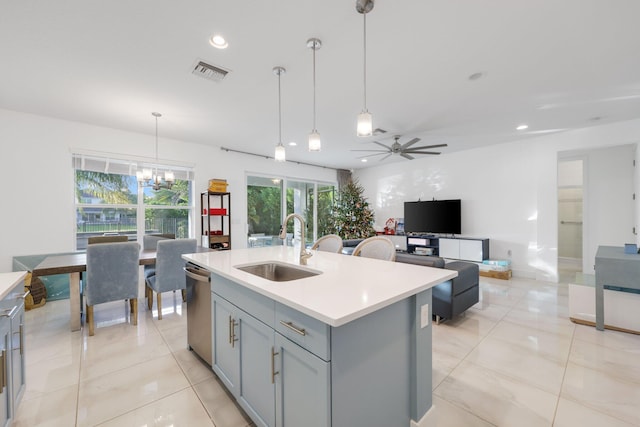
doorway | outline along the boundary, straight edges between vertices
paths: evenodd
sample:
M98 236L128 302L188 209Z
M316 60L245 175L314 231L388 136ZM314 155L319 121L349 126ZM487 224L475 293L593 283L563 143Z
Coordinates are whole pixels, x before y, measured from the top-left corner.
M583 236L584 186L584 158L575 158L573 159L560 159L558 163L558 271L559 281L563 283L574 282L577 273L582 272L583 258Z

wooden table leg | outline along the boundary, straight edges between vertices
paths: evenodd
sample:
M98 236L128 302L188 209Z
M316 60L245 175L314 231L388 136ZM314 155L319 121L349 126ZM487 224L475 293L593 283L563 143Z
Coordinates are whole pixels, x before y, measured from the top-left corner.
M81 328L80 299L80 273L70 273L69 277L70 283L70 294L69 298L70 302L70 327L71 331L79 331Z

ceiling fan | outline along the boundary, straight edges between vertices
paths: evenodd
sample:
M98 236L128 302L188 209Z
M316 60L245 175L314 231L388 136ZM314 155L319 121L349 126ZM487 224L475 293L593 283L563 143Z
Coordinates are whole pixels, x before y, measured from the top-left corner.
M440 152L428 151L422 151L434 148L447 147L447 144L442 144L413 147L414 144L420 141L420 138L414 138L403 144L398 143L400 136L394 136L394 143L390 146L381 143L376 141L371 141L374 143L384 148L385 149L371 150L350 150L353 151L372 152L375 154L369 154L358 158L360 159L380 155L386 155L378 160L381 161L387 158L393 154L398 154L403 157L410 160L415 159L412 155L419 154L437 155L441 154Z

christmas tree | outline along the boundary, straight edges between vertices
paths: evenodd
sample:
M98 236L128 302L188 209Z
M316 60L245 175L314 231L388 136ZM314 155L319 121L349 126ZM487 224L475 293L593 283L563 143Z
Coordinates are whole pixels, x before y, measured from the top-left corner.
M376 234L373 227L374 215L363 195L364 189L358 182L353 181L342 187L334 204L330 227L331 233L339 235L342 239L357 239L370 237Z

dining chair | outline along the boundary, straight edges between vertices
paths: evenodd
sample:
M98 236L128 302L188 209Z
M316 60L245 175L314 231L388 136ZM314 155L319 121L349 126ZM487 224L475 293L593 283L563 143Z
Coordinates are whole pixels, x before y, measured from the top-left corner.
M89 326L89 335L94 336L94 313L93 309L95 305L120 300L129 300L131 313L131 320L133 325L137 325L137 309L139 266L139 257L140 245L135 242L117 242L113 243L93 244L87 247L86 262L86 282L84 286L84 296L86 303L86 320Z
M143 237L143 250L157 250L157 244L159 240L175 239L175 234L171 233L164 233L160 234L145 234ZM143 276L145 280L152 275L155 274L155 264L150 265L144 265Z
M372 258L384 260L395 261L396 255L395 245L391 240L383 236L374 236L364 240L357 245L353 252L352 256L359 256L368 258Z
M341 237L335 234L331 234L320 237L310 249L314 250L337 253L342 253L343 245Z
M182 254L192 253L196 252L197 239L168 239L157 241L157 249L155 274L146 278L145 294L149 310L152 310L153 304L153 292L155 291L157 295L158 320L162 319L161 293L170 291L181 290L183 301L186 300L185 289L186 291L186 277L183 269L186 263L181 257Z
M90 245L92 244L101 243L128 242L128 235L105 235L103 236L96 236L88 237L87 243Z

